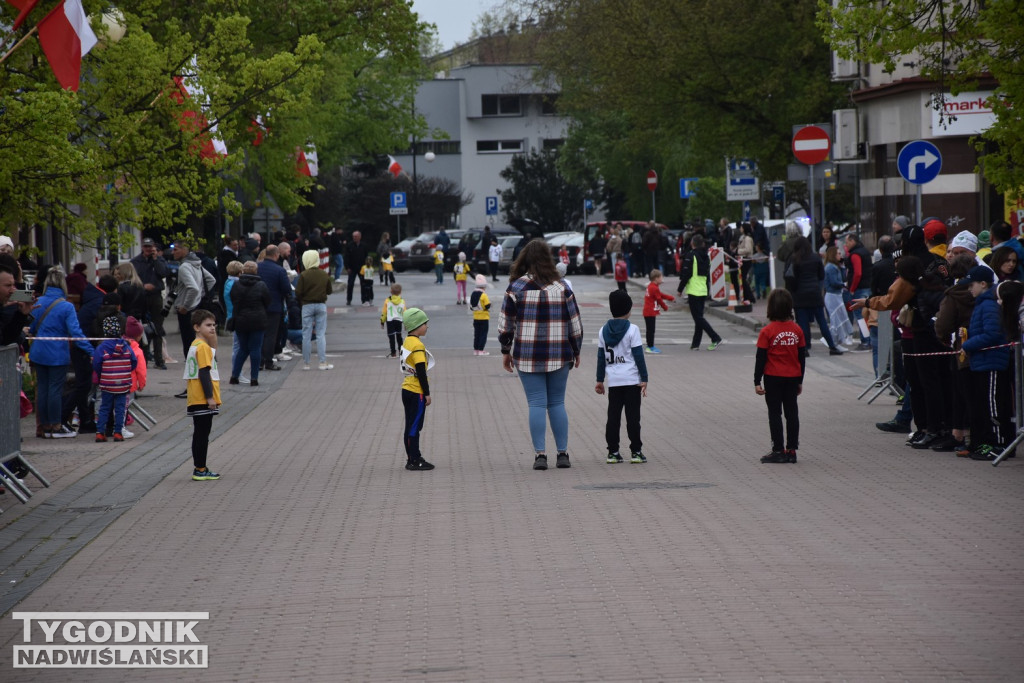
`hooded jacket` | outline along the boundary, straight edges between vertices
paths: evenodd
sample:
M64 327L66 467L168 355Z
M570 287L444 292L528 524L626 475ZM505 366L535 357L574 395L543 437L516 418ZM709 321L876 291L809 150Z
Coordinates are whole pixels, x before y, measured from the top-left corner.
M974 297L970 294L969 285L966 281L961 281L946 291L934 323L935 334L940 343L948 349L960 350L961 342L957 333L960 328L968 328L975 303ZM963 369L968 368L968 362L962 362L958 360L958 368Z
M198 255L194 252L189 252L182 261L178 269L175 305L189 311L193 311L198 308L204 294L204 288L207 293L216 291L217 284L216 277L204 268Z
M259 276L255 274L242 274L229 291L233 306L233 317L235 321L235 331L240 332L253 332L266 330L268 324L267 311L271 298L268 288Z
M74 345L91 357L94 351L93 347L85 338L79 324L74 305L65 300L49 308L55 301L66 296L60 287L49 286L37 302L37 306L33 311L34 319L29 329L29 335L39 337L75 337ZM29 357L32 363L48 366L68 366L71 361L68 341L39 339L31 342Z
M101 342L93 356L93 371L101 391L114 394L124 394L129 392L132 386L132 374L137 365L138 361L129 340L122 338L114 338Z
M994 289L988 289L976 298L968 330L968 337L964 342L962 347L968 354L970 369L975 372L1000 371L1010 369L1011 351L1009 347L994 349L988 348L1005 344L1009 341L1002 324L1000 307L995 298Z
M302 254L303 270L298 279L295 288L295 295L300 305L319 303L326 303L328 295L333 294L331 279L327 272L319 267L319 253L314 250L308 250Z
M646 367L641 336L638 327L623 318L615 318L608 321L600 330L598 340L597 382L606 382L606 372L608 387L629 386L648 381L648 372Z

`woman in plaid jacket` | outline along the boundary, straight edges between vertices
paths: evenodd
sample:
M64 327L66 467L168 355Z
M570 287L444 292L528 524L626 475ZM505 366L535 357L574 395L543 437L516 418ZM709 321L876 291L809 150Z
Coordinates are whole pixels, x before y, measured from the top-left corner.
M548 417L555 437L558 469L571 467L567 452L568 434L568 420L564 400L569 369L579 366L583 332L579 311L573 293L560 279L549 247L543 239L534 239L525 245L510 269L510 283L506 291L498 321L498 333L504 369L511 373L514 366L518 371L528 401L530 433L536 454L533 469L546 470L545 436Z

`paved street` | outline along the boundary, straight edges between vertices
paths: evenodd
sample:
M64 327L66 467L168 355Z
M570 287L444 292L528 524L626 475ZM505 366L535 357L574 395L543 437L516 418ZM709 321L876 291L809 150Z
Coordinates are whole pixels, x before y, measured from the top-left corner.
M714 352L688 350L692 325L685 307L674 308L657 322L660 356L647 356L652 381L642 416L647 465L604 464L605 397L595 395L593 345L568 383L571 469L534 472L522 385L500 367L493 312L487 358L471 355L472 324L449 279L435 287L431 275L404 273L405 300L432 316L425 342L436 358L422 447L435 472L404 471L400 374L378 322L379 308L345 307L343 294L332 295L328 348L335 370L303 372L295 359L282 372L261 374L260 388L222 385L225 408L216 419L209 464L224 476L217 482L191 482L190 421L184 419L179 366L155 377L144 401L162 418L158 429L123 444L25 439L26 453L58 478L26 507L5 500L0 532L5 610L0 626L0 670L8 681L250 680L371 681L1019 681L1024 670L1024 590L1019 575L1024 548L1017 507L1024 489L1024 468L1017 458L997 466L903 446L903 436L878 432L873 425L895 413L891 396L868 404L855 398L870 380L870 354L812 355L800 402L802 427L798 465L760 465L769 440L764 402L752 392L754 330L713 316L709 320L728 342ZM208 670L10 670L13 646L23 642L15 611L209 611L196 633L209 650ZM574 277L589 346L606 318L611 279ZM641 326L642 289L636 284L633 320Z

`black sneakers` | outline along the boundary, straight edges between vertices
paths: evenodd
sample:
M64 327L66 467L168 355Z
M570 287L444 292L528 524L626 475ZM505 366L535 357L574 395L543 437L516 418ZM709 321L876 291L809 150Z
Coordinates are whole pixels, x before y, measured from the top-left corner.
M923 436L918 439L911 441L909 445L915 449L926 449L939 442L940 438L940 434L931 432L926 432Z
M609 452L606 459L606 463L611 464L615 464L624 462L623 458L619 452Z
M797 461L796 451L792 449L788 449L783 451L773 451L761 457L760 463L796 463Z
M570 468L571 464L567 452L558 452L556 459L556 468Z
M910 428L911 428L909 423L903 423L896 420L891 420L887 422L876 423L876 428L884 432L897 433L909 433Z
M548 468L546 454L537 454L533 466L533 470L545 470Z
M408 461L405 467L405 469L412 471L427 471L432 470L436 467L434 465L421 458L416 460Z

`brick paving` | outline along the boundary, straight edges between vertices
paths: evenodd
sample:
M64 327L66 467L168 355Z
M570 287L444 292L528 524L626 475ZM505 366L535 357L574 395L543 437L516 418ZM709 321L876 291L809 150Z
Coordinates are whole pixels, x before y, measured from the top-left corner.
M469 316L425 276L405 275L406 300L427 307L433 321L426 342L437 358L423 440L424 454L439 467L429 474L403 470L398 369L384 354L375 309L337 307L327 336L336 370L276 372L272 388L224 387L226 408L211 448L211 465L225 476L218 482L193 483L186 465L189 423L169 421L151 441L166 445L152 456L168 466L117 517L17 604L17 611L207 611L211 619L196 630L211 652L207 671L76 670L74 680L630 681L649 680L739 681L1021 680L1024 594L1017 576L1024 546L1017 513L1024 470L1016 460L993 466L903 446L901 437L873 429L895 411L891 399L859 403L855 396L868 380L869 355L812 356L801 404L802 446L798 465L759 465L768 440L764 403L752 390L753 331L718 318L712 322L729 342L713 353L662 343L663 355L648 358L653 381L642 411L647 465L604 465L603 430L606 399L593 393L593 353L569 379L572 469L533 472L521 384L501 369L493 334L488 359L471 356ZM68 671L6 670L21 629L7 614L0 624L0 664L8 681L69 680ZM602 304L610 284L581 276L573 279L583 303ZM686 309L674 309L658 322L667 339L689 337ZM606 307L583 307L588 343L607 314ZM3 582L23 580L8 569Z

